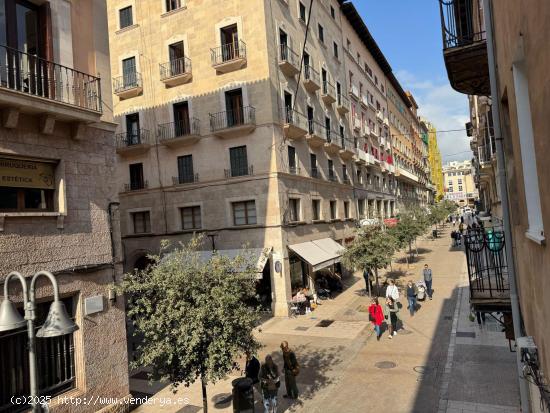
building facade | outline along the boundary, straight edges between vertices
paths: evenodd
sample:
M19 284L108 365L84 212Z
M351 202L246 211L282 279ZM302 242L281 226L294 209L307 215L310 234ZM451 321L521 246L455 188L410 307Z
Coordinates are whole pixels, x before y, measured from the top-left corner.
M444 54L451 84L458 91L469 95L471 119L468 128L474 153L481 207L497 231L504 223L508 229L501 233L511 234L511 239L505 239L506 250L513 261L498 265L498 274L506 274L503 295L501 310L513 314L515 335L530 337L531 346L536 347L536 355L527 366L525 358L519 357L519 376L523 411L540 412L549 410L550 404L546 379L550 373L550 331L548 327L550 304L546 298L550 290L550 252L547 245L545 228L550 227L550 176L547 158L550 154L546 137L550 131L548 117L550 90L542 85L548 84L547 65L550 61L550 51L546 45L550 30L550 7L547 2L536 0L527 6L511 0L461 1L454 0L447 5L441 4L443 28L455 27L444 38ZM515 274L517 293L511 289L507 274ZM494 271L489 271L485 277L494 277ZM487 305L488 301L478 298L482 305ZM500 188L506 189L506 193L501 193Z
M456 161L452 161L442 167L443 173L445 189L445 199L455 202L461 206L469 206L474 207L478 197L478 191L474 181L474 171L471 161L464 161L460 162Z
M437 131L434 125L424 119L424 122L428 130L428 160L430 171L430 179L433 186L432 190L435 190L435 200L440 201L444 196L444 180L442 168L442 159L437 140Z
M74 405L61 403L55 396L124 398L129 394L124 305L123 299L113 294L112 287L122 273L117 199L118 194L112 178L115 173L114 131L117 126L113 123L106 2L71 1L28 2L5 0L0 2L0 103L2 114L0 129L0 282L15 270L28 279L41 270L51 271L59 282L60 298L80 329L68 335L50 338L36 338L40 396L52 396L50 412L76 411ZM30 388L26 329L0 332L0 411L14 412L25 410L28 406L12 405L11 396L28 396ZM36 285L37 325L42 324L53 299L52 287L46 277L39 277ZM7 286L11 299L21 307L21 285L13 281ZM79 405L78 412L98 411L98 407Z
M396 187L387 115L386 82L391 69L350 3L327 0L316 2L310 11L309 2L296 0L170 1L145 1L109 0L109 28L115 116L117 123L117 182L121 200L121 219L126 271L147 265L146 254L157 252L161 240L184 241L201 232L207 238L203 249L232 250L244 247L270 253L257 285L262 304L276 315L287 315L288 303L296 289L308 285L313 288L316 271L329 267L341 272L338 264L342 246L353 239L355 228L363 217L390 218L396 211Z

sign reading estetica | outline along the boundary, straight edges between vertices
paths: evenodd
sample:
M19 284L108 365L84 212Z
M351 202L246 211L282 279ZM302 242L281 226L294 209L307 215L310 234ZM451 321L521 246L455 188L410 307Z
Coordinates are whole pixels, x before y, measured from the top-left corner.
M55 165L51 163L5 158L0 158L0 186L9 187L19 187L45 189L54 189L55 185L55 173L54 171Z

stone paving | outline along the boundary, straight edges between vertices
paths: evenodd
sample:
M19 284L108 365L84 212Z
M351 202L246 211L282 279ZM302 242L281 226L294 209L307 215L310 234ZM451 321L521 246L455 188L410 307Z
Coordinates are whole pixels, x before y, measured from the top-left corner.
M464 413L519 412L519 399L515 369L515 357L496 322L488 318L482 327L470 321L465 260L463 251L451 247L448 227L438 240L425 239L418 242L419 259L408 267L402 257L393 263L392 271L381 275L394 278L399 286L405 285L407 279L419 279L423 263L429 263L434 273L434 298L420 303L420 311L412 318L404 308L399 312L403 327L391 341L386 334L377 342L366 313L361 311L370 299L364 295L364 282L359 276L347 281L348 288L333 300L324 301L313 313L295 318L272 318L262 324L257 333L264 346L259 355L260 360L270 353L278 365L282 365L279 343L287 339L299 358L301 370L298 380L300 400L292 403L280 396L278 412L343 412L385 411L394 413ZM140 413L158 412L191 413L202 411L201 391L198 382L188 388L180 387L174 395L167 385L159 383L148 384L142 372L131 379L131 390L138 395L152 395L155 404L142 405L135 410ZM216 412L231 412L231 380L240 376L240 372L236 372L227 379L208 387L209 410ZM263 412L260 395L256 392L256 412ZM321 320L335 320L327 327L317 326ZM280 394L284 393L284 382Z

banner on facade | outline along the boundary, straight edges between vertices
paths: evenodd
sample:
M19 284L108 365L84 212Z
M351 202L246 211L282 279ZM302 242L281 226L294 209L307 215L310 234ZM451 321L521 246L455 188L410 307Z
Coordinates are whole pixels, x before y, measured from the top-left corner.
M0 186L7 187L16 187L46 189L55 189L55 165L51 163L5 158L0 158Z

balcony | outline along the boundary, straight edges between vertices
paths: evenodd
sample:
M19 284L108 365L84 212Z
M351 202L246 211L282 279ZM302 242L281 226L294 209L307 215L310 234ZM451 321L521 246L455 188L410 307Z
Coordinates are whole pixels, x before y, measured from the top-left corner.
M158 127L160 143L171 148L178 148L196 143L200 138L200 120L193 118L188 120L162 124Z
M349 112L349 108L350 104L349 99L346 97L341 93L337 95L337 110L339 114L343 116Z
M91 123L100 121L102 110L100 78L69 68L5 46L0 45L0 105L17 114L21 112L40 115L46 115L58 120L77 122ZM5 122L12 128L17 126L18 116L12 116L12 122Z
M384 117L382 111L378 110L376 112L376 118L379 122L383 123Z
M310 168L310 177L313 178L319 179L321 178L321 174L319 168L315 167L311 167L313 168Z
M240 39L238 42L230 43L211 49L211 58L212 66L218 73L228 73L242 68L246 65L247 61L246 44Z
M469 230L464 237L464 241L469 279L470 293L470 302L475 311L500 311L510 309L510 289L508 269L505 250L506 246L504 232L500 230L490 230L486 232L482 230Z
M236 167L237 168L225 169L224 172L225 178L232 178L245 176L249 176L253 175L253 167L251 164L250 166Z
M292 175L301 176L301 168L297 166L288 166L288 173Z
M320 76L318 72L314 68L309 65L304 65L304 78L303 83L304 87L308 92L313 93L320 89Z
M328 105L330 105L337 101L336 100L335 87L328 80L324 80L326 81L323 81L321 97L324 103Z
M364 95L361 96L360 104L366 109L368 109L368 97Z
M299 55L295 52L287 45L281 43L279 51L279 66L281 70L285 75L289 77L293 77L300 72L299 65L300 67L300 59Z
M255 112L255 108L251 106L241 107L231 110L210 114L210 126L212 133L221 138L228 139L250 133L256 128Z
M127 184L124 184L124 192L137 191L148 189L148 181L138 181L134 182L131 182Z
M360 132L362 128L362 122L360 117L356 114L353 117L353 128L355 131Z
M309 128L308 121L306 117L302 114L290 108L284 108L284 115L283 128L284 136L289 139L299 139L304 138L308 134Z
M450 84L458 92L470 95L479 95L488 96L491 92L488 65L486 36L484 23L479 13L479 0L439 0L443 42L443 53Z
M388 146L388 142L386 137L382 136L380 136L379 143L380 141L380 146L386 147Z
M116 151L120 156L134 156L144 154L151 148L152 142L150 131L146 129L139 129L135 131L119 133L115 135Z
M171 87L179 85L184 84L190 81L192 77L192 69L191 60L186 57L181 57L183 58L174 59L169 62L159 65L160 69L160 78L163 83L167 86Z
M323 146L324 150L329 154L336 154L340 151L340 146L338 142L339 136L335 131L331 131L327 129L325 129L326 135L326 141Z
M384 122L384 126L389 127L389 121L388 117L384 117L383 124Z
M359 90L357 86L353 84L350 84L349 91L350 96L355 99L358 100L359 98Z
M186 173L173 177L172 178L173 185L176 186L190 184L199 182L199 175L198 173L184 174Z
M353 142L347 139L343 136L340 137L341 145L341 146L339 150L339 154L342 159L346 161L352 159L355 154L355 149L353 145Z
M361 149L357 149L356 154L352 157L354 158L354 162L359 165L366 165L367 163L367 155L365 151Z
M141 74L137 72L129 72L122 76L113 78L113 86L114 94L118 96L121 99L128 99L140 95L143 91L142 83Z
M306 137L306 141L310 147L315 148L321 147L325 142L326 133L326 129L323 125L318 122L314 120L308 120L308 133Z

